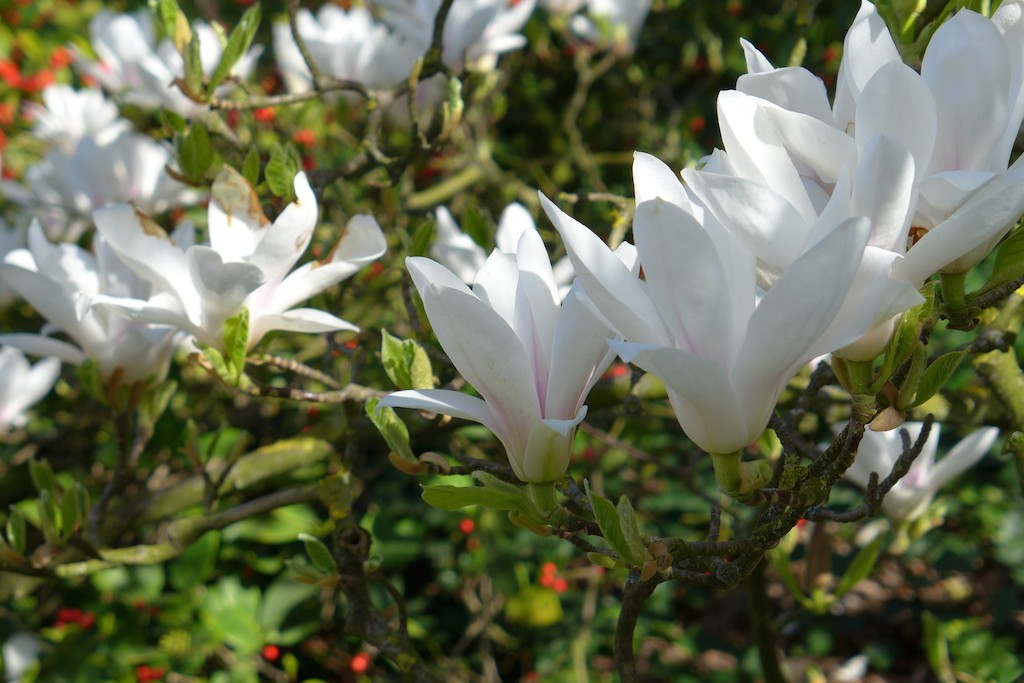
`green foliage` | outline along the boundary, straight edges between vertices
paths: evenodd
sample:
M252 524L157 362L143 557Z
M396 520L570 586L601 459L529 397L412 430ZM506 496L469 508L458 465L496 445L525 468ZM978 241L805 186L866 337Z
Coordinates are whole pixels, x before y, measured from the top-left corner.
M248 51L254 39L260 23L261 14L260 3L255 3L244 12L240 20L230 34L219 62L209 79L207 86L211 93L228 76L231 70L242 56Z
M429 360L424 349L413 340L402 340L392 335L386 330L382 330L381 361L388 376L399 389L426 389L433 388L433 382Z

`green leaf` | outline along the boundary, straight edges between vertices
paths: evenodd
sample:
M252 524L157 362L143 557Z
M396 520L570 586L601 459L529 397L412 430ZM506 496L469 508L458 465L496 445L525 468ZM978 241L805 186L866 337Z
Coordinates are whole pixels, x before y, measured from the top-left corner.
M927 361L927 349L920 344L915 347L911 356L910 365L905 378L900 388L895 407L899 411L905 411L916 395Z
M27 531L25 518L22 512L18 508L11 506L10 513L7 522L6 529L7 541L18 554L24 555L26 548L26 537Z
M851 590L861 581L869 576L874 568L881 550L882 536L878 535L874 540L859 551L840 580L835 590L835 597L840 598Z
M77 367L77 374L80 384L89 396L104 405L108 405L108 398L106 390L106 382L103 376L99 361L93 358L89 358Z
M386 330L382 330L382 346L381 357L385 370L392 382L401 389L428 389L433 387L433 382L429 359L424 350L413 340L402 340L390 334Z
M66 498L69 495L73 496L77 510L77 516L81 523L85 523L89 516L91 508L91 498L89 493L85 486L76 480L65 495Z
M220 531L208 531L197 539L177 558L168 565L168 579L171 586L178 591L187 591L205 584L212 578L215 572L217 558L220 547Z
M154 425L159 418L163 414L177 390L177 382L169 380L156 385L149 387L139 405L139 411L140 419L150 426Z
M495 509L521 512L526 516L529 510L529 506L522 493L512 494L505 490L500 490L485 486L463 487L444 485L423 487L422 497L425 502L433 507L447 511L454 511L468 506L475 505Z
M912 408L922 404L938 392L952 376L966 355L968 351L954 351L942 355L927 367L921 376L913 402L907 407Z
M997 252L992 273L989 279L979 291L972 293L970 298L974 298L1012 282L1024 274L1024 228L1018 228L1009 238L1002 242Z
M412 462L419 463L410 446L408 431L404 423L390 407L378 407L380 399L374 397L367 400L364 408L367 415L387 442L389 448L401 458Z
M244 306L238 314L228 319L224 325L224 338L226 357L230 373L229 377L231 384L236 385L244 373L245 364L248 348L249 316L249 309Z
M925 647L926 657L933 671L941 683L956 683L956 678L954 670L949 654L949 643L942 624L933 614L925 612L923 616L923 636Z
M30 477L36 489L39 493L48 492L51 496L57 494L56 490L57 486L53 471L48 461L31 458L28 462Z
M294 193L293 180L299 169L298 163L288 147L276 142L271 150L270 158L264 170L264 176L271 191L275 196L280 197L290 202L294 199Z
M207 172L214 160L214 151L208 133L204 126L194 122L190 127L189 131L181 140L179 152L181 167L184 174L191 180L198 182L203 181Z
M584 485L598 524L606 541L620 556L624 561L634 564L640 564L644 561L643 557L635 554L622 529L619 513L615 506L607 499L590 490L589 481L585 480Z
M781 547L777 547L768 552L769 558L773 567L779 575L783 583L794 599L795 599L810 610L811 602L804 594L804 592L792 569L790 556L790 552Z
M60 511L61 525L60 530L63 536L67 537L74 533L80 524L86 520L79 518L79 508L77 499L70 488L62 496L60 503ZM77 482L73 482L76 484L81 485Z
M427 254L434 240L434 236L436 232L436 222L432 220L427 220L422 222L413 234L410 246L408 252L410 256L423 256Z
M242 168L242 176L254 187L258 184L260 173L260 157L258 151L255 146L251 146L244 160Z
M627 497L623 494L620 498L616 508L618 513L620 525L624 538L630 549L630 556L644 561L650 559L650 555L644 543L635 511Z
M44 490L39 493L37 501L37 512L39 519L40 527L47 542L56 542L60 537L58 525L59 521L59 513L53 497L48 490Z
M930 318L934 310L935 289L934 284L928 283L919 292L926 298L925 302L905 312L899 323L886 352L881 373L878 380L872 385L872 391L879 391L895 370L910 358L919 343L922 323Z
M300 533L297 538L304 543L306 552L316 570L328 575L336 575L338 571L337 565L330 551L324 543L314 536L307 533Z
M250 47L260 23L261 12L259 3L255 3L243 14L238 24L231 33L224 48L221 59L209 80L208 87L211 92L227 77L234 66Z
M208 588L202 600L201 619L215 641L224 641L240 653L248 655L258 652L265 642L265 636L258 622L260 591L258 587L244 588L237 577L231 576L222 579L215 585Z
M198 33L191 33L190 37L187 43L187 49L183 52L184 64L184 81L191 94L200 98L204 97L203 83L202 83L204 75L202 67L200 37ZM186 24L187 29L187 19Z
M180 115L172 111L164 109L157 112L157 118L163 127L174 133L184 133L187 126L187 121Z

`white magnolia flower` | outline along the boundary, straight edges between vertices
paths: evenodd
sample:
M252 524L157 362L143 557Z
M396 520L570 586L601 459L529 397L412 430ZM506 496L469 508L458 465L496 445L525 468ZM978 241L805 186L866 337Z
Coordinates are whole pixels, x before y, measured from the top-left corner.
M269 330L316 332L358 329L352 324L318 309L293 307L351 275L385 252L385 237L373 217L359 214L350 220L343 235L324 261L312 262L291 270L310 242L318 219L317 201L303 172L294 177L295 198L272 224L264 216L253 188L236 172L226 167L214 181L209 209L210 246L179 244L144 214L123 204L95 213L97 229L133 272L154 285L154 295L147 300L140 298L95 297L94 308L110 309L137 321L174 326L193 335L201 343L222 348L224 323L245 308L249 311L248 349L252 349Z
M571 28L583 39L599 45L608 45L621 54L632 54L636 47L636 42L651 5L650 0L587 0L587 15L579 14L572 18Z
M140 10L132 14L120 14L102 8L90 22L91 44L100 61L95 62L76 53L76 65L110 92L121 96L127 102L148 108L166 108L185 117L195 117L206 111L207 107L193 101L184 95L175 83L175 79L184 77L184 61L171 40L167 38L157 43L149 10ZM192 31L199 36L201 49L200 58L204 74L210 77L218 64L223 52L221 39L213 28L201 21L192 22ZM230 72L243 79L251 72L263 48L256 45L238 60Z
M527 41L519 32L532 14L536 0L519 0L513 3L506 0L455 0L446 18L442 36L442 62L456 73L468 68L476 70L492 70L499 54L523 47ZM373 0L373 4L381 11L382 19L419 46L422 55L431 45L437 13L441 6L441 0Z
M8 346L1 346L0 351L0 433L5 433L12 427L22 427L27 421L25 411L45 396L50 390L58 378L60 370L60 361L55 358L46 358L31 366L21 351Z
M315 16L308 10L302 8L296 17L299 34L306 44L312 59L325 74L338 79L358 82L372 89L386 89L402 83L408 76L417 58L423 54L422 46L410 39L398 33L374 17L365 7L355 6L346 11L335 4L325 4ZM293 37L288 22L276 23L273 30L274 47L279 69L289 92L308 92L312 86L312 77Z
M93 88L75 90L69 86L60 84L46 87L42 93L43 105L27 102L23 105L34 121L34 132L37 137L50 141L64 153L71 154L79 142L87 138L92 139L102 146L130 127L130 122L122 118L115 104L106 98L100 90Z
M621 356L664 381L680 424L695 444L712 454L733 454L757 439L765 428L782 387L812 358L857 339L872 323L882 302L865 298L840 315L870 237L870 222L864 218L847 219L794 261L763 296L757 298L754 255L709 212L692 202L667 166L647 155L638 155L633 166L637 203L633 229L644 279L640 279L621 264L597 236L542 197L543 206L564 240L578 277L593 306L626 341L611 343Z
M7 683L20 683L30 668L40 657L42 650L42 640L35 633L21 632L16 632L7 639L0 650L4 661L5 679Z
M719 115L731 167L740 177L763 182L795 205L796 211L822 210L834 187L857 176L861 156L883 144L887 149L882 170L909 195L906 221L894 221L871 243L907 256L893 266L895 275L918 284L937 271L962 272L979 262L1024 212L1024 163L1008 165L1011 149L1024 116L1024 25L1021 0L1004 1L991 19L962 9L936 31L926 51L920 75L904 65L885 25L872 4L865 1L846 38L834 105L830 106L822 82L800 67L775 69L761 53L745 42L749 73L738 80L738 93L724 93L719 102Z
M435 211L437 235L430 249L431 256L455 274L468 285L472 285L478 272L487 260L485 250L468 235L462 231L446 207L440 207ZM521 236L525 231L536 231L536 225L527 209L518 203L512 203L502 212L495 235L495 246L497 250L506 253L515 253ZM555 281L561 295L566 295L574 277L571 261L566 256L552 266Z
M478 273L472 290L442 265L425 258L409 258L406 262L438 340L455 366L483 398L448 390L400 391L385 397L379 405L427 410L479 422L492 431L502 442L516 477L527 482L553 481L563 475L568 465L574 431L586 414L585 397L613 358L606 339L613 335L588 309L581 299L571 292L561 303L544 244L536 231L524 231L514 254L495 250Z
M88 302L99 295L141 297L148 296L150 287L129 271L100 236L93 239L95 255L73 244L52 244L48 242L39 223L30 226L28 247L9 253L0 266L0 276L48 321L46 331L64 332L75 344L69 343L47 335L17 334L0 335L0 342L40 355L51 355L76 366L89 358L97 360L102 374L106 379L130 383L150 377L163 378L177 340L171 330L133 323L111 312L88 307ZM179 239L186 240L188 235L183 231L176 234Z
M923 514L939 489L977 462L989 452L999 433L997 427L982 427L963 439L936 463L935 459L939 441L940 425L934 424L921 452L906 475L900 479L883 499L882 510L895 521L911 521ZM872 472L878 473L879 481L888 476L903 450L900 430L877 432L869 429L865 431L853 464L846 472L846 477L866 489ZM907 430L911 443L916 442L924 424L920 422L905 422L901 427Z
M43 221L49 235L69 240L76 239L90 222L93 211L117 203L131 203L147 213L158 213L197 201L198 194L169 175L165 168L173 162L173 155L166 147L148 136L124 130L114 138L103 139L83 138L70 153L56 148L50 150L41 161L26 170L23 185L8 181L0 185L8 198L38 214Z

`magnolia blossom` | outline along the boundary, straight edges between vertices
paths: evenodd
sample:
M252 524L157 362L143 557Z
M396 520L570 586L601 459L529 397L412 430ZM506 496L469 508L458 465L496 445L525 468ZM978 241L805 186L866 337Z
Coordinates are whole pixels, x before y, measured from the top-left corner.
M122 118L115 104L106 98L100 90L93 88L75 90L68 85L50 85L42 91L43 105L28 102L24 104L27 113L34 121L34 132L37 137L50 141L65 154L71 154L80 141L89 137L99 144L105 144L130 127L130 122Z
M926 50L920 75L904 65L884 22L866 0L846 38L834 105L829 104L823 83L800 67L777 69L751 45L744 43L749 73L738 80L738 93L724 93L719 101L719 116L731 168L740 177L767 184L803 214L824 209L833 190L851 181L863 167L862 157L885 146L875 170L900 191L890 193L890 223L877 230L870 243L907 256L893 265L894 274L918 285L935 272L963 272L981 260L1024 211L1024 164L1017 162L1008 168L1009 156L1024 114L1024 25L1021 0L1003 2L991 20L963 9L937 29Z
M367 8L357 5L347 10L329 3L322 6L316 15L305 9L299 10L296 19L298 31L316 65L331 77L361 83L372 89L383 89L396 86L407 78L416 60L424 52L420 44L393 30L373 16ZM289 92L308 92L312 86L312 76L295 41L288 22L276 23L273 30L274 47L279 69Z
M527 40L519 32L531 15L535 6L535 0L519 0L513 3L506 0L455 0L447 15L442 35L442 62L456 73L466 68L481 70L493 70L498 55L522 47ZM383 20L419 46L422 54L431 46L436 16L442 4L441 0L373 0L373 4L380 9Z
M903 286L892 280L883 286L883 298L857 300L840 315L863 257L872 226L867 218L846 219L793 262L762 297L756 296L754 255L709 212L692 201L667 167L652 157L638 154L633 167L637 204L633 230L644 280L629 271L596 235L542 197L543 206L565 242L577 276L593 306L626 341L611 343L621 357L664 381L683 431L701 448L713 454L732 454L757 439L765 428L782 388L810 359L857 339L876 319L879 308L893 298L887 290Z
M111 92L120 95L127 102L148 108L166 108L185 117L195 117L206 111L207 107L193 101L183 94L175 83L176 79L184 77L184 60L175 45L167 38L157 43L149 10L141 10L131 14L121 14L102 9L90 21L91 44L100 61L95 62L76 52L76 65ZM210 76L219 64L223 51L221 39L213 28L201 21L192 22L191 29L200 41L200 59L204 74ZM230 73L244 79L252 70L263 48L256 45L237 61Z
M435 211L437 233L436 238L430 249L431 256L454 273L467 284L472 285L478 272L486 262L486 252L472 238L461 230L446 207L440 207ZM536 231L536 226L531 215L521 204L512 203L502 212L495 235L496 250L506 253L515 253L519 240L525 231ZM553 265L553 276L561 294L567 293L574 276L571 263L566 256Z
M571 23L572 29L583 39L599 45L609 45L618 52L624 54L632 54L636 47L636 42L651 5L650 0L587 0L587 16L581 14L574 16Z
M171 177L165 168L174 161L169 149L148 136L124 130L114 137L105 134L95 139L90 137L82 138L70 153L55 147L41 161L26 170L24 184L5 182L0 186L9 199L39 214L50 236L71 240L76 239L90 222L93 211L115 203L130 202L147 213L159 213L174 207L196 202L197 193Z
M561 303L545 247L536 230L522 233L514 254L495 250L478 273L472 290L447 268L427 258L408 258L407 265L438 340L455 366L483 398L448 390L400 391L383 398L380 405L428 410L478 422L492 431L502 442L516 477L527 482L553 481L563 475L568 464L574 431L586 414L585 397L614 357L605 340L613 335L572 291Z
M897 521L912 521L924 513L938 490L987 454L997 438L999 431L997 427L986 427L978 429L962 440L939 461L935 461L941 427L936 423L930 431L928 439L907 474L896 483L883 499L882 508L888 516ZM846 477L866 489L872 472L877 473L880 480L888 476L903 450L902 440L898 430L879 432L866 429L853 465L846 471ZM922 422L905 422L901 427L907 431L912 443L918 439L923 426Z
M324 261L312 262L291 270L310 242L318 217L317 201L303 172L294 178L296 199L272 223L263 215L254 189L236 172L226 167L214 181L208 217L210 246L183 244L170 237L144 213L122 204L95 213L97 229L133 272L154 285L154 294L147 299L101 296L93 298L93 307L118 313L140 322L169 325L188 332L201 343L222 348L225 322L245 309L249 311L248 349L254 347L269 330L316 332L357 329L354 325L318 309L293 307L358 271L385 252L387 241L373 217L359 214L350 220L343 235Z
M56 381L60 371L60 361L55 358L44 359L31 366L23 354L16 349L3 345L0 349L0 433L5 433L12 427L21 427L28 421L24 412L48 393Z
M151 377L163 378L177 342L172 330L133 323L109 311L88 307L88 302L98 295L147 297L151 288L127 269L102 238L96 237L93 242L94 254L73 244L49 244L40 225L36 221L30 228L27 248L15 250L7 255L0 267L0 274L6 283L24 297L49 324L45 331L65 333L74 344L43 334L0 334L0 342L40 355L51 355L76 366L89 358L98 361L102 375L109 380L115 378L128 383ZM182 231L175 236L183 240L189 239L186 232Z

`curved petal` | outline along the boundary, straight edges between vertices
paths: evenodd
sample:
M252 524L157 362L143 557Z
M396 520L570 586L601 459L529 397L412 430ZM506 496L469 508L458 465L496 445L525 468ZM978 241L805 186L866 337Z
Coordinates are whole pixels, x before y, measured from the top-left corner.
M391 393L380 400L378 407L407 408L439 413L480 423L501 438L500 429L498 422L485 401L479 398L451 390L433 389L429 390L407 390Z
M88 356L80 348L53 338L41 335L25 333L13 333L11 334L0 334L0 344L5 344L30 354L41 356L53 356L73 365L78 365L85 361Z
M853 134L851 128L855 118L860 96L866 84L881 67L892 62L902 63L902 59L885 23L872 3L867 0L862 0L860 9L844 40L844 52L837 80L836 94L833 109L836 126L841 130Z
M317 309L302 308L289 310L279 314L261 315L250 321L248 341L248 349L253 348L268 331L275 330L310 333L319 333L343 330L358 331L358 327L329 313Z
M769 416L781 387L792 377L796 370L812 358L834 349L820 348L821 337L833 322L846 298L859 266L870 232L870 222L862 217L844 222L788 268L761 300L750 319L736 365L732 373L746 416Z
M1009 123L1010 52L998 29L989 19L964 9L938 28L930 41L922 62L921 77L932 90L938 114L937 146L929 169L932 173L958 169L999 171L1003 167L993 168L990 161L995 150L1001 143Z
M546 419L537 421L533 426L528 437L526 450L518 467L514 467L517 477L526 482L535 482L554 481L564 475L571 455L574 430L583 420L587 413L587 406L582 406L573 418L562 420ZM510 458L510 464L514 464L514 459Z
M636 204L639 205L650 199L659 198L676 205L690 213L693 213L690 201L678 176L663 161L652 155L635 151L632 169Z
M284 209L271 226L266 229L252 254L247 260L264 272L266 280L274 280L282 277L292 268L308 245L316 225L318 214L318 208L315 196L304 173L300 172L295 177L293 182L296 199Z
M519 203L511 203L503 211L500 217L495 236L495 245L498 250L511 253L515 252L521 236L526 232L536 230L536 225L529 211ZM480 248L481 264L484 254Z
M938 129L937 110L938 104L933 97L933 93L917 73L901 62L884 65L865 86L858 106L856 120L856 140L862 156L865 152L865 148L879 134L888 136L904 144L914 158L915 180L920 181L935 158L936 134L942 144L941 133Z
M947 483L969 468L989 453L999 434L999 428L989 426L977 429L963 439L941 459L933 467L928 477L927 488L934 492L941 488Z
M743 93L769 101L789 111L809 116L832 127L834 121L825 85L819 77L802 67L786 67L763 73L741 75L737 81L736 89Z
M687 436L702 449L710 453L732 453L746 446L757 438L765 425L751 425L727 376L714 362L671 347L610 341L611 345L624 361L632 363L662 380L668 387L677 418Z
M540 201L549 218L562 237L575 271L590 299L602 314L618 332L629 334L629 339L644 342L669 343L669 338L657 309L641 285L640 281L620 259L590 230L567 215L540 193Z
M216 176L212 185L208 213L208 229L211 247L226 261L242 261L251 256L260 242L266 235L265 231L270 222L263 213L259 198L251 184L235 170L225 166Z
M915 163L910 151L899 141L884 135L878 135L867 144L862 154L853 185L850 209L851 215L865 216L872 221L872 234L868 244L902 255L906 250L908 231L913 214L915 195Z

